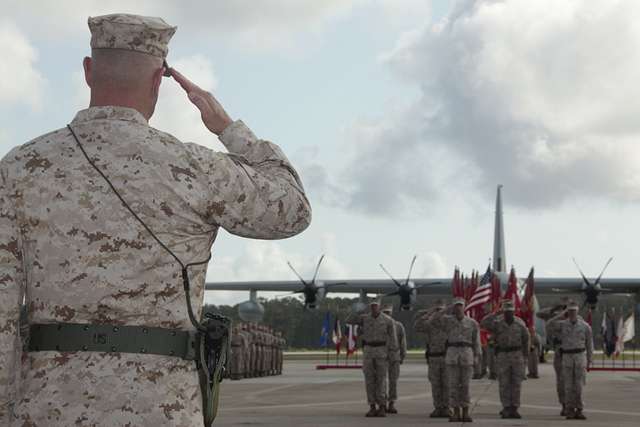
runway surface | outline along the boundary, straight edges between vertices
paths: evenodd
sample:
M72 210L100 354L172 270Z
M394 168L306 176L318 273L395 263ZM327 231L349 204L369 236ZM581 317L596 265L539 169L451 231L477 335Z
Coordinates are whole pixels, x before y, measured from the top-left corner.
M445 419L429 419L428 414L432 409L430 390L427 381L425 364L417 361L406 363L402 366L399 388L398 415L389 415L385 418L365 418L364 414L368 409L365 396L363 375L361 370L338 370L316 371L315 366L319 361L286 361L283 376L257 378L238 381L225 380L222 385L221 408L215 426L380 426L393 424L405 426L423 426L427 424L456 425ZM554 372L551 364L542 364L540 368L541 378L524 381L521 410L523 420L503 420L497 415L500 408L497 382L485 379L472 381L473 425L486 426L541 426L570 425L597 426L640 426L640 372L615 373L611 372L594 372L589 374L585 391L586 421L566 420L558 415L560 410L556 397Z

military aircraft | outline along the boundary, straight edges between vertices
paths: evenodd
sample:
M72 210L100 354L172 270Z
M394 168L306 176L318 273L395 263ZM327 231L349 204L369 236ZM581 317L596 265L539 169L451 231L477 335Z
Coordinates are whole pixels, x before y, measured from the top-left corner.
M416 257L412 260L407 278L404 282L399 282L381 266L390 279L358 279L336 280L326 283L316 280L323 257L321 257L311 281L306 281L289 265L298 277L300 281L258 281L236 282L206 282L205 290L250 291L250 299L240 304L238 308L240 317L246 321L259 321L264 313L264 307L257 301L257 291L288 292L303 295L305 308L312 309L318 307L318 303L325 297L328 291L339 293L355 293L360 295L359 300L351 308L355 311L361 311L366 305L366 294L379 294L391 296L398 296L401 309L406 310L411 308L418 294L447 296L451 295L451 278L421 278L411 279L411 272ZM535 278L535 291L537 295L560 294L583 295L584 305L594 308L597 304L600 296L604 292L615 294L635 294L636 304L640 309L640 278L603 278L604 271L611 261L611 258L595 280L588 279L577 264L581 276L576 278ZM500 279L502 286L506 286L509 273L507 270L502 202L502 184L497 189L494 231L494 239L492 265L493 271Z

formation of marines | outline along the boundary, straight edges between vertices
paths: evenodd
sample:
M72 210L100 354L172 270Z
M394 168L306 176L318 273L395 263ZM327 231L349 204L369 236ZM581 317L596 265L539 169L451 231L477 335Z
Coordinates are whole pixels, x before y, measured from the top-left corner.
M518 409L520 405L521 386L529 367L529 378L538 378L537 365L540 345L539 336L527 328L526 324L515 315L515 307L510 300L503 301L499 310L483 318L480 325L474 320L464 315L464 299L455 297L452 304L446 307L440 299L429 309L418 312L414 322L414 331L424 334L426 341L426 358L434 408L431 417L448 417L451 422L471 422L469 384L474 372L474 368L481 364L482 352L479 337L479 326L491 333L487 350L489 374L497 376L502 407L500 414L502 418L521 418ZM554 366L556 373L558 398L562 406L561 415L569 419L584 420L582 393L588 366L592 363L593 351L593 340L591 327L578 316L578 303L566 300L564 304L539 311L537 316L547 321L547 335L554 344Z
M227 373L230 379L235 380L246 378L281 375L283 364L283 353L286 342L280 331L274 331L270 326L253 323L239 323L232 328L230 361Z

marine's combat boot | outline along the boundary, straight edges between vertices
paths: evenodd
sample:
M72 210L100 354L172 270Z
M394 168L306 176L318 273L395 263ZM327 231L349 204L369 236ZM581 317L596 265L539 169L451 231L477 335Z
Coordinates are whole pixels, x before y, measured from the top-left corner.
M566 414L565 418L568 419L575 419L575 410L574 408L566 407L566 411L565 409Z
M366 414L365 416L368 417L375 417L377 412L376 407L375 405L370 405L370 409Z
M560 415L563 416L567 416L568 414L568 410L567 412L566 404L565 406L563 403L562 408Z
M586 416L583 414L582 410L578 409L575 412L574 419L581 420L586 420Z
M441 413L441 409L439 408L435 408L429 416L431 417L429 418L437 418L439 417Z
M521 419L522 417L519 413L517 407L511 407L511 409L510 418Z
M473 422L473 421L469 414L469 408L467 407L463 407L462 410L462 414L461 421L466 422Z
M375 415L377 417L386 417L386 407L383 403L383 405L379 405L379 407Z
M439 416L441 418L448 418L452 416L452 410L448 407L443 407L439 409L441 409L441 412Z
M397 414L398 412L394 405L394 403L392 400L388 405L387 410L386 412L390 414Z
M449 422L457 422L461 421L460 413L460 409L459 407L455 407L453 408L453 412L449 417Z
M509 418L509 412L507 407L504 407L499 413L502 419L504 419Z

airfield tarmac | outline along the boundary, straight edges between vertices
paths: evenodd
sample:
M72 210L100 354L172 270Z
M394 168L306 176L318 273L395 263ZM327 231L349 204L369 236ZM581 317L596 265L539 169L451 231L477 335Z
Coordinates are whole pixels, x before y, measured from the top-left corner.
M221 408L215 426L381 426L385 425L420 426L427 424L454 425L446 419L429 419L428 415L432 409L430 390L428 386L425 363L413 359L402 366L397 407L400 413L382 418L364 418L367 409L363 375L360 369L317 371L315 365L324 361L295 360L285 362L283 375L234 381L226 380L222 383ZM640 426L640 372L593 372L589 374L585 391L586 421L566 420L559 416L560 407L557 403L553 366L549 363L540 365L540 379L526 380L523 385L521 420L500 419L498 412L501 408L497 382L484 379L472 381L473 426L540 426L571 425L594 426Z

